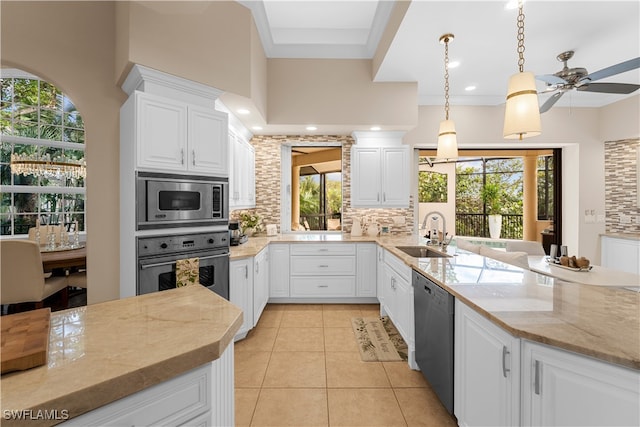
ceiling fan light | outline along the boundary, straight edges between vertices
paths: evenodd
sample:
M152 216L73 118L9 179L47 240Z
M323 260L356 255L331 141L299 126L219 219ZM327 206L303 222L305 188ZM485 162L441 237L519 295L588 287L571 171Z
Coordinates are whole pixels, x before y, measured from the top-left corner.
M458 159L457 136L453 120L444 120L440 122L436 159Z
M510 77L508 85L503 133L504 139L520 139L537 136L541 134L541 123L539 110L539 106L534 74L530 72L518 72Z

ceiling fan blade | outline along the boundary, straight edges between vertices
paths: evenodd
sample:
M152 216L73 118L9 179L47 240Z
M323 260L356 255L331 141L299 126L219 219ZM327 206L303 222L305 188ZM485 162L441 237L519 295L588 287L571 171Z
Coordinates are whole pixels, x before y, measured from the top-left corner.
M611 66L605 68L590 74L581 79L578 86L584 81L594 81L618 74L635 69L640 68L640 57L638 57L633 59Z
M549 110L560 98L565 93L563 90L552 95L540 108L539 113L543 113Z
M580 91L593 92L605 93L622 94L629 94L640 88L640 85L635 84L615 83L590 83L575 88Z
M547 74L549 75L537 75L534 77L538 80L544 81L546 83L550 85L564 85L568 82L563 79L552 74Z

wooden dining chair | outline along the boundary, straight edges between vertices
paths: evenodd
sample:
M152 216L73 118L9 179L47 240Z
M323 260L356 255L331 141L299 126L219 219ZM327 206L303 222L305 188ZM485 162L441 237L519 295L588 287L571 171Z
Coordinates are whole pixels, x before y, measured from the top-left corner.
M36 242L28 240L1 240L0 245L1 273L0 278L0 301L2 305L8 304L33 303L36 308L42 308L47 297L60 292L62 297L62 304L65 308L68 304L67 276L45 278L39 246Z

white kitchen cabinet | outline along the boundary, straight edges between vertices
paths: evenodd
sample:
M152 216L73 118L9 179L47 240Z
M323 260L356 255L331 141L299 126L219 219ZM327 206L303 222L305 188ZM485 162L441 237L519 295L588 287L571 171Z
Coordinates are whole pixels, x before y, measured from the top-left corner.
M89 412L73 418L60 425L71 426L109 426L132 425L146 426L159 425L168 426L191 425L224 426L234 425L233 379L234 373L233 366L234 344L230 343L219 359L192 370L179 376L148 388Z
M229 264L230 269L229 290L230 302L241 308L243 312L243 322L236 334L235 340L245 338L247 334L254 326L254 312L253 308L254 296L253 282L254 284L253 267L253 258L242 258L244 259L231 260Z
M632 239L619 238L611 236L601 236L601 262L602 266L616 270L627 272L635 274L640 274L640 240Z
M290 297L295 298L333 298L356 297L356 245L348 243L325 243L323 244L302 244L292 245L290 251L290 270L291 280Z
M380 304L381 308L381 315L387 315L384 311L384 295L385 273L384 254L385 250L381 246L377 246L376 255L376 264L377 270L376 285L377 289L376 291L378 300Z
M352 164L351 181L351 188L352 192L351 205L355 207L409 207L410 181L410 147L405 145L394 147L360 147L353 145L351 153Z
M505 331L461 302L456 298L455 307L454 410L460 426L514 426L520 424L520 340Z
M285 298L289 297L290 273L289 275L290 265L290 259L289 244L283 244L269 243L269 259L270 263L269 276L269 298Z
M522 353L522 424L526 426L543 426L574 425L587 426L624 426L640 426L640 372L548 346L523 340Z
M268 247L266 247L256 255L253 262L254 266L253 285L253 326L256 326L267 303L269 296L269 251Z
M229 174L230 186L230 195L229 199L230 209L246 209L255 207L255 148L239 134L229 131L230 149L230 158L229 162L230 168Z
M227 114L215 110L189 104L157 95L136 91L131 98L135 105L133 118L129 115L123 115L122 127L133 131L133 141L128 142L136 145L136 169L163 172L183 172L224 177L228 175L228 143Z
M356 263L357 267L356 278L356 295L360 297L375 297L377 293L377 266L376 262L377 254L377 245L374 243L356 243L356 253L357 259Z
M394 325L407 344L408 348L409 358L408 363L413 369L417 369L417 365L415 362L415 336L414 313L414 299L413 288L411 282L411 268L406 265L399 259L386 250L384 253L384 268L382 288L383 301L381 304L382 308L382 312L389 316Z

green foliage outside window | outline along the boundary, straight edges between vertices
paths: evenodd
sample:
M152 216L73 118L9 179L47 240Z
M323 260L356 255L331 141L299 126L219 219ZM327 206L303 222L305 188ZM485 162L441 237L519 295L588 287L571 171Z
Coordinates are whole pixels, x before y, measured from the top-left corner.
M421 203L447 203L448 182L448 178L447 174L428 171L419 171L418 194L420 204Z

